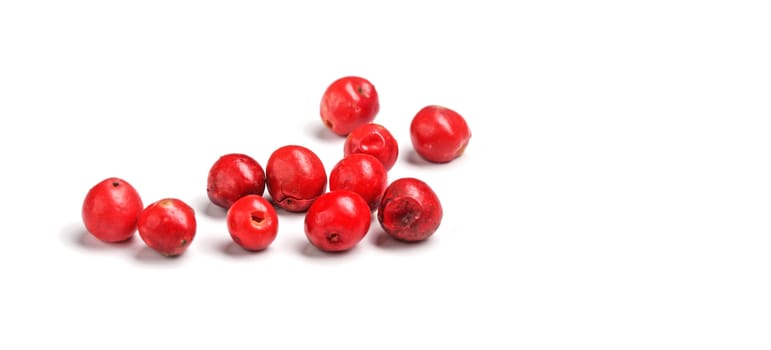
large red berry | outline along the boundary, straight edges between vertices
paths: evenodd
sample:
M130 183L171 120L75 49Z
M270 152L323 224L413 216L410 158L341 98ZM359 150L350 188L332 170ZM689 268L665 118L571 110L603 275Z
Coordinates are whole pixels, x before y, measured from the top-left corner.
M265 172L259 163L249 156L244 154L233 153L221 156L211 167L208 175L207 184L207 194L212 203L227 209L237 200L245 195L252 194L263 195L265 188Z
M377 158L384 166L386 170L390 170L397 160L399 152L398 143L392 135L384 126L373 123L367 123L355 128L347 137L344 144L344 155L349 155L355 153L362 153L369 154Z
M192 241L196 232L196 221L193 208L181 200L173 198L167 198L155 202L147 206L139 216L138 225L139 234L145 244L160 254L167 256L174 256L183 254Z
M82 219L87 231L97 238L105 242L118 242L127 240L132 237L136 229L138 217L143 209L143 204L138 193L132 185L122 179L113 177L104 180L98 183L89 190L83 202L82 209Z
M355 192L360 195L367 203L371 210L375 210L387 185L387 171L379 160L368 154L356 153L345 157L337 163L330 173L329 184L331 191L342 190L346 190Z
M278 219L276 211L273 207L264 197L257 195L247 195L236 201L229 209L227 213L227 226L232 239L237 244L247 250L253 251L257 251L265 249L273 242L277 235L278 229Z
M414 117L410 126L411 141L417 154L429 162L442 163L448 162L462 155L470 140L471 132L464 118L456 112L446 107L433 105L422 108Z
M316 198L323 194L326 190L327 180L326 172L322 162L316 154L309 149L299 145L288 145L279 148L271 154L266 167L267 189L276 205L286 210L294 212L302 212L307 210Z
M442 208L436 193L424 182L414 178L402 178L394 181L386 188L377 213L379 222L384 231L398 240L412 242L424 240L431 236L439 227L443 214Z
M321 250L331 252L348 250L352 248L362 240L369 230L371 219L371 213L367 204L361 196L351 191L333 191L324 194L315 201L306 214L304 227L306 235L311 244Z
M373 121L379 111L379 101L378 94L374 86L366 79L356 76L347 76L337 80L330 84L323 94L320 106L321 119L326 126L337 135L345 136L358 126Z

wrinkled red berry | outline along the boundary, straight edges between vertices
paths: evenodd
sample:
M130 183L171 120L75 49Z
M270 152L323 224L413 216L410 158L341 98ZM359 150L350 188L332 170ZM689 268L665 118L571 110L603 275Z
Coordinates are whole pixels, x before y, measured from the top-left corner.
M221 156L211 167L208 175L207 184L207 194L209 199L215 204L226 209L230 207L236 200L246 195L252 194L263 195L265 188L265 172L259 163L251 157L244 154L233 153Z
M359 243L368 232L371 221L371 213L367 204L361 196L351 191L333 191L324 194L315 201L306 214L304 227L306 235L311 244L321 250L332 252L349 250Z
M107 242L118 242L127 240L132 237L136 229L138 217L143 209L143 204L138 193L132 185L122 179L113 177L105 179L94 186L89 190L83 202L81 214L83 222L88 232L100 240Z
M288 145L279 148L271 154L266 167L267 189L276 205L286 210L294 212L302 212L307 210L316 198L325 193L327 182L327 175L322 162L316 154L307 148L296 145Z
M360 195L367 203L371 210L375 210L387 185L387 172L381 162L370 154L356 153L345 157L337 163L330 173L329 181L330 191L343 190L347 190L355 192Z
M362 153L369 154L377 158L384 166L386 170L390 170L397 160L399 152L398 143L392 135L384 126L373 123L367 123L355 128L347 137L344 144L344 155L346 156L355 153Z
M193 208L181 200L173 198L166 198L155 202L147 206L142 212L139 217L138 226L139 235L148 247L165 256L174 256L183 254L194 238L196 231L196 221Z
M278 219L276 211L273 207L264 197L257 195L247 195L236 201L230 208L227 213L227 226L232 239L237 244L246 250L257 251L265 249L273 242L277 235L278 229Z
M439 227L443 214L442 208L436 193L424 182L414 178L402 178L394 181L386 188L377 213L379 222L384 231L398 240L412 242L424 240L431 236Z
M411 123L410 129L411 141L416 152L425 160L436 163L443 163L448 162L462 155L470 140L471 133L465 119L458 113L446 107L431 105L423 108L415 115Z
M379 111L379 101L378 94L374 86L367 80L361 77L353 76L348 76L339 79L330 84L323 94L320 106L320 113L323 123L334 133L341 136L345 136L358 126L373 121Z

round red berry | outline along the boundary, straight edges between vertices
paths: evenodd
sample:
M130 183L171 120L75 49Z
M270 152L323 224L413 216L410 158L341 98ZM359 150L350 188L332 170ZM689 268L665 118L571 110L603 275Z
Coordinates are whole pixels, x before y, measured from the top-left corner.
M252 194L263 195L265 188L265 172L259 163L251 157L244 154L233 153L221 156L211 167L208 175L207 186L207 194L209 199L215 204L226 209L230 207L236 200L246 195Z
M412 242L424 240L433 235L440 225L443 214L442 208L436 193L424 182L414 178L402 178L392 182L386 189L377 212L378 220L385 232L398 240Z
M193 208L181 200L173 198L167 198L155 202L147 206L140 215L138 221L138 230L140 236L147 246L159 253L166 256L176 256L184 253L194 238L196 231L196 221Z
M279 148L272 153L268 161L266 168L267 189L275 204L279 207L292 212L302 212L307 210L316 198L325 193L327 182L327 175L322 162L314 152L302 146L294 145L288 145Z
M347 137L344 144L344 155L349 155L355 153L362 153L369 154L380 160L386 170L390 170L397 160L399 152L398 144L396 140L388 130L384 126L373 123L367 123L355 128Z
M229 232L234 242L246 250L257 251L265 249L273 242L277 235L278 229L278 219L276 211L273 207L264 197L257 195L248 195L239 199L229 208L226 219Z
M465 119L458 113L446 107L433 105L422 108L414 117L410 126L410 133L413 146L418 155L428 161L436 163L446 163L462 155L470 140L471 133Z
M132 237L136 229L138 217L143 209L143 204L139 195L135 188L123 179L112 177L98 183L89 190L83 202L81 214L83 222L88 232L100 240L107 242L118 242L127 240Z
M367 204L361 196L352 191L333 191L324 194L315 201L306 214L304 227L306 235L311 244L323 251L335 252L349 250L359 243L368 232L371 221L371 213Z
M368 154L356 153L345 157L337 163L330 173L329 184L331 191L346 190L355 192L361 196L367 203L371 210L375 210L387 185L387 171L379 160Z
M320 113L323 123L334 133L341 136L345 136L358 126L373 121L379 111L379 101L378 94L374 86L366 79L356 76L346 76L335 81L328 86L323 95L320 106Z

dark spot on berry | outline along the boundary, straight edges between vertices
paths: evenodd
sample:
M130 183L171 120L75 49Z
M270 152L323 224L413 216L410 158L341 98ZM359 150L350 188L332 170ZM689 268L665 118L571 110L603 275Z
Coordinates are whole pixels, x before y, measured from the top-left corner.
M188 240L184 239L182 239L180 243L180 247L182 247L188 244Z
M250 214L250 217L253 224L259 224L263 222L264 221L264 217L259 213L258 212L254 212Z
M121 184L117 181L113 181L112 184L113 187L117 187Z
M331 233L327 235L327 240L332 243L336 243L340 241L340 235L337 233Z
M369 91L362 86L358 86L356 91L357 91L358 94L366 98L370 98Z

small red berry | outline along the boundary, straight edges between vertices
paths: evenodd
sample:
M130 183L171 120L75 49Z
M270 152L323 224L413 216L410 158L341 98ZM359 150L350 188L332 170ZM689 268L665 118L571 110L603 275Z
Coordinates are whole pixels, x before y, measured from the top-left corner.
M267 189L276 205L286 210L294 212L302 212L307 210L316 198L325 193L327 182L327 175L322 162L316 154L309 149L299 145L288 145L279 148L271 154L266 167Z
M236 201L230 208L227 213L227 226L232 239L237 244L246 250L257 251L265 249L273 242L277 235L278 229L278 219L276 211L273 207L264 197L257 195L247 195Z
M471 133L465 119L459 114L451 109L440 106L433 105L422 108L414 117L410 127L411 140L417 154L429 162L442 163L448 162L462 155L470 140Z
M118 242L127 240L132 237L136 230L138 217L143 209L143 204L138 193L132 185L122 179L113 177L105 179L94 186L89 190L83 202L82 209L82 219L88 232L100 240L107 242Z
M155 202L147 206L142 212L139 217L138 226L139 235L148 247L165 256L174 256L183 254L192 241L196 232L196 221L193 208L181 200L173 198L167 198Z
M386 170L390 170L397 160L399 152L398 143L392 135L384 126L373 123L368 123L359 126L350 133L347 137L344 144L344 155L346 156L355 153L362 153L369 154L377 158L384 166Z
M369 230L371 219L371 213L367 204L361 196L351 191L332 191L320 196L310 207L305 218L305 233L311 244L321 250L330 252L343 251L351 249L362 240Z
M263 195L265 188L265 172L259 163L248 155L233 153L221 156L211 167L208 175L207 184L207 194L210 200L215 204L226 209L230 207L234 202L245 195L252 194Z
M387 172L381 162L370 154L356 153L345 157L337 163L330 173L329 181L330 191L343 190L353 191L360 195L367 203L371 210L375 210L387 185Z
M322 121L331 131L340 136L345 136L358 126L373 121L379 111L379 101L378 94L374 86L366 79L356 76L347 76L339 79L330 84L323 94L320 106L320 113Z
M436 193L424 182L414 178L402 178L394 181L386 188L377 213L379 222L386 233L399 240L403 241L412 242L424 240L431 236L439 227L443 214L442 208Z

